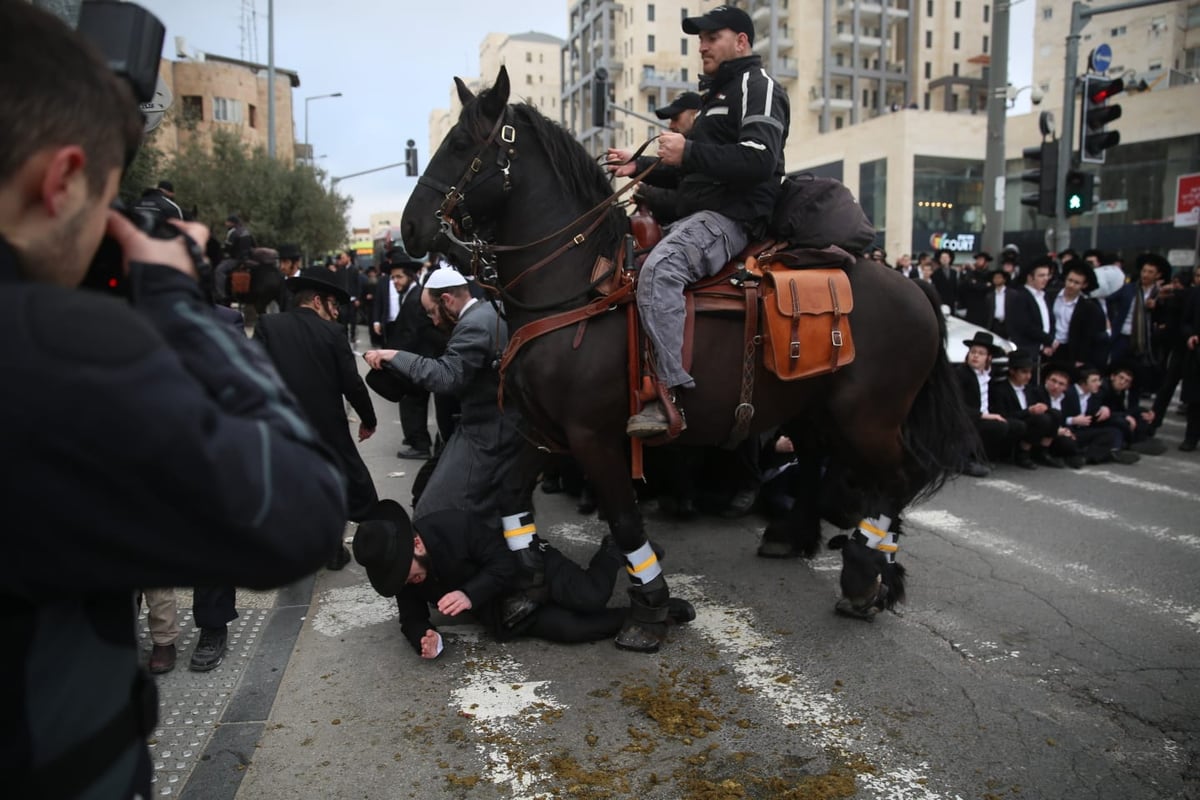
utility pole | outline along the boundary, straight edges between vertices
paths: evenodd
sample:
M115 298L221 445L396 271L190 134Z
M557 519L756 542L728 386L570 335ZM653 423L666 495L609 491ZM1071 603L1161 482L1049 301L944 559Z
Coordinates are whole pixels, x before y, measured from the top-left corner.
M997 255L1003 246L1005 195L1006 187L1005 132L1007 109L1007 76L1010 0L996 0L993 9L991 42L992 50L989 72L987 138L984 171L984 221L983 250Z
M274 30L274 0L268 0L268 138L267 142L268 156L273 160L276 155L276 114L275 81Z
M1076 0L1072 3L1072 12L1069 32L1066 41L1066 52L1064 78L1064 95L1062 111L1062 131L1059 143L1059 156L1057 168L1057 184L1056 196L1061 199L1066 196L1068 171L1072 168L1075 136L1075 100L1080 40L1082 30L1093 17L1101 14L1167 3L1173 0L1131 0L1094 8ZM1070 247L1070 231L1065 203L1059 202L1055 222L1055 251L1060 252Z

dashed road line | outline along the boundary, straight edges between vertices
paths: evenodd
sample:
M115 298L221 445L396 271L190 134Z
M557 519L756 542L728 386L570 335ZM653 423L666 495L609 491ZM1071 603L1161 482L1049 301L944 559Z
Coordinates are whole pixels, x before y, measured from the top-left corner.
M1164 485L1155 482L1143 480L1105 470L1088 470L1087 475L1119 485L1154 493L1163 494L1193 502L1200 502L1200 496L1195 492L1187 491Z

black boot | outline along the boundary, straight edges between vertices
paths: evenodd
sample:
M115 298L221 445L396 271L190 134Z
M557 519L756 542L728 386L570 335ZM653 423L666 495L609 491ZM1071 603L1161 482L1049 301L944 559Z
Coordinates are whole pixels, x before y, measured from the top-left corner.
M630 611L624 626L615 639L615 643L618 648L640 652L651 653L657 652L666 637L666 627L671 615L669 589L664 578L661 574L648 583L632 587L628 590L630 598Z
M512 629L528 618L547 598L547 589L545 585L545 567L542 541L536 537L530 547L515 552L519 565L519 571L516 583L518 590L505 597L502 602L501 619L505 628Z

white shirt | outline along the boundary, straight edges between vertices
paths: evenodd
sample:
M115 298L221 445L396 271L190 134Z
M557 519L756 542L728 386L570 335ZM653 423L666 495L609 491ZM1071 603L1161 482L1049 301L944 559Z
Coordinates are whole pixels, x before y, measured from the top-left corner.
M1050 396L1050 407L1061 412L1063 400L1065 395L1060 394L1056 396L1052 394Z
M989 396L990 374L990 370L974 370L979 386L981 402L980 405L980 414L988 413L989 407Z
M1045 302L1044 291L1035 289L1027 285L1025 288L1029 291L1034 298L1040 314L1042 323L1042 330L1047 333L1051 331L1050 318L1050 314Z
M1014 390L1019 404L1022 410L1027 410L1028 406L1027 400L1025 394L1025 386L1018 386L1010 382L1010 385Z
M396 287L394 282L388 279L388 311L386 323L395 321L398 315L402 299Z
M1005 317L1005 298L1006 286L1000 286L995 289L995 295L993 317L996 321L1004 321Z
M1055 340L1061 344L1067 341L1070 322L1077 306L1080 295L1076 295L1074 299L1068 301L1064 293L1060 293L1055 299L1053 312L1055 317L1056 326L1055 331Z

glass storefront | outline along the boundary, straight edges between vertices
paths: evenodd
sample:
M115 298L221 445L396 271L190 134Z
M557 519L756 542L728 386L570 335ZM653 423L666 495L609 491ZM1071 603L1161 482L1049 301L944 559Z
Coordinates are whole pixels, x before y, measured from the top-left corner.
M887 181L887 159L881 159L862 163L859 168L859 203L875 228L877 244L886 241L885 233L887 221L886 216Z
M914 156L913 207L913 252L931 252L944 248L952 250L958 254L955 260L966 261L979 248L983 222L982 197L983 161L922 156Z

